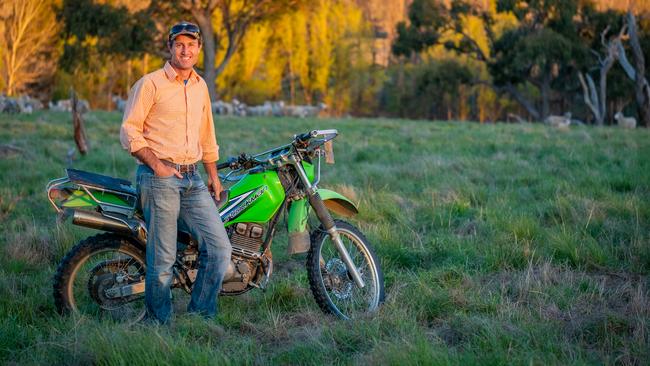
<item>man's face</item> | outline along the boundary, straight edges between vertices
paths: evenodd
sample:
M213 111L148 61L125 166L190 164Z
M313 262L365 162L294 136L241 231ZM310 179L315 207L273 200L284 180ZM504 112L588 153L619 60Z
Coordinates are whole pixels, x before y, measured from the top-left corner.
M197 63L200 50L200 45L199 40L186 35L179 35L170 44L171 59L170 61L171 65L180 70L189 70Z

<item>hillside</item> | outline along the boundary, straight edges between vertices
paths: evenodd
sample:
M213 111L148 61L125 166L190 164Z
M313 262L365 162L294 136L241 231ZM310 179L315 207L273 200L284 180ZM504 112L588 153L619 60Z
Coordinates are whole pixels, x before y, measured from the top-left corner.
M324 167L322 186L337 190L359 203L361 214L353 220L374 244L386 277L387 302L375 316L346 323L321 314L311 295L304 270L304 258L287 258L285 233L274 241L275 272L268 290L220 300L220 315L214 324L187 315L181 306L171 327L127 326L85 317L59 317L54 310L51 282L56 265L71 245L97 232L74 227L69 223L57 224L55 212L48 204L43 187L51 179L63 176L68 150L74 146L69 113L39 112L29 116L0 114L0 220L0 363L37 364L270 364L575 364L594 363L649 364L650 360L650 138L649 131L578 127L563 131L540 125L451 123L376 119L311 120L259 118L216 120L221 157L246 152L252 153L287 142L293 134L316 128L339 128L340 135L334 142L336 165ZM86 116L91 153L74 161L76 168L133 179L134 162L118 145L119 114L94 111Z

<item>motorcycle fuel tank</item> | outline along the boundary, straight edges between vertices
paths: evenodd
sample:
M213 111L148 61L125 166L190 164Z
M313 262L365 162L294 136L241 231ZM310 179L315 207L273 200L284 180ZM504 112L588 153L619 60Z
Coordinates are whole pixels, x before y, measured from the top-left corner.
M226 227L241 222L245 222L266 223L273 217L281 205L285 197L284 189L278 176L275 171L266 171L258 173L249 173L231 187L229 191L228 202L220 211L220 215Z

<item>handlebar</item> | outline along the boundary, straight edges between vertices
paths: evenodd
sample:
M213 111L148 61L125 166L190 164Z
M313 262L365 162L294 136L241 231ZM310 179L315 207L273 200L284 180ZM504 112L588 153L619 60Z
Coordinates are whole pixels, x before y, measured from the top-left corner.
M258 160L257 157L277 151L288 147L292 145L297 148L300 149L308 147L311 139L322 134L326 138L322 142L328 141L335 137L338 135L338 131L334 129L331 130L313 130L302 134L294 135L294 139L292 143L252 156L243 153L236 157L230 157L224 162L217 164L217 169L219 170L228 168L232 170L236 170L241 168L246 169L250 169L264 163L262 161Z
M230 157L224 162L217 165L217 170L221 169L230 168L232 171L241 167L248 169L254 167L257 162L249 156L243 153L237 157Z

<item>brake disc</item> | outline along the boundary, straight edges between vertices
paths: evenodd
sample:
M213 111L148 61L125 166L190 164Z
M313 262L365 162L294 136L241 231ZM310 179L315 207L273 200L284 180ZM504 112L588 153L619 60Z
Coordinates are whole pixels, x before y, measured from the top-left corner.
M353 283L348 274L347 269L343 261L338 258L332 258L327 262L326 267L329 277L332 292L339 300L349 299L352 294Z

